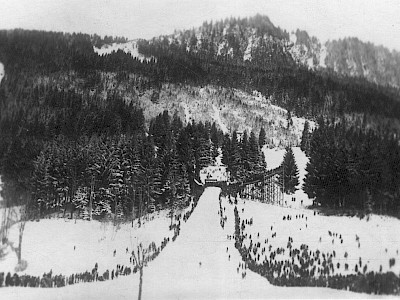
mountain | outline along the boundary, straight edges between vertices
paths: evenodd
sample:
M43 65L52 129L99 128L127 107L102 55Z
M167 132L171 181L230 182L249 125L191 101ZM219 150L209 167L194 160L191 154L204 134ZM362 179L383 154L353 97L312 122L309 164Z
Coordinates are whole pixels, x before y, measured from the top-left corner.
M339 74L347 76L364 78L369 81L379 85L388 86L396 88L400 88L400 53L394 50L392 51L382 46L376 46L371 43L362 42L357 38L347 38L336 40L326 42L322 44L316 37L311 37L304 31L298 30L290 35L290 39L292 47L291 52L296 60L312 69L324 69L328 68Z
M372 130L383 136L400 137L400 109L399 92L395 85L374 83L362 77L352 77L357 74L341 71L345 67L329 68L332 50L339 47L324 47L304 32L296 31L296 37L274 25L267 17L258 15L251 18L240 19L232 18L217 22L204 23L200 28L180 31L148 40L128 41L124 38L100 37L96 35L22 30L0 30L0 63L4 65L5 75L0 85L0 173L11 172L18 180L29 177L33 161L42 150L45 143L61 136L74 140L96 136L130 135L137 131L148 134L151 121L166 109L188 123L192 120L199 122L214 122L224 133L236 130L258 131L264 126L271 146L298 145L304 120L314 121L323 118L365 131ZM384 69L376 68L389 76Z
M254 65L262 65L274 63L280 60L291 62L290 55L294 62L304 65L314 70L319 69L331 69L337 74L354 77L362 77L369 81L383 86L400 87L400 53L395 50L391 51L385 47L363 42L356 38L347 38L321 43L317 37L309 36L307 32L299 29L295 32L288 33L273 24L266 16L258 15L252 18L238 19L233 18L214 23L205 23L198 29L183 31L168 37L168 42L186 45L186 49L195 53L210 52L217 56L227 57L245 62L250 62Z

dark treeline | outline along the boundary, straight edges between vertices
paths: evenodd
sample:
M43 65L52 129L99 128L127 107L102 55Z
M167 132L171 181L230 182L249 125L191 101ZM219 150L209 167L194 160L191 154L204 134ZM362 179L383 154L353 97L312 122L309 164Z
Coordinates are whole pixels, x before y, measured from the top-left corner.
M368 212L375 210L386 213L390 211L394 213L399 209L400 183L400 146L398 141L390 135L378 135L372 131L350 128L345 124L328 122L321 119L317 127L311 135L304 134L302 136L311 140L301 143L310 147L305 151L309 154L310 160L306 168L307 172L304 185L305 192L323 206L362 209Z
M140 145L155 144L154 156L158 159L158 152L170 148L171 153L185 154L186 170L190 179L198 176L199 168L208 164L210 158L215 157L217 153L215 145L222 140L215 135L211 141L211 125L197 125L195 130L188 128L184 130L190 137L183 137L176 132L170 136L164 134L162 126L157 125L164 117L159 117L150 124L148 137L145 133L143 112L119 93L117 87L109 88L105 96L95 88L104 72L115 72L119 81L128 80L130 72L140 77L139 85L142 89L159 88L163 82L183 83L197 85L212 84L243 89L249 91L258 90L270 97L273 103L288 109L295 115L315 118L321 114L336 117L351 113L359 113L379 118L397 118L400 114L400 104L397 93L383 87L379 87L361 79L338 77L332 73L318 73L297 65L287 51L283 51L286 33L275 27L266 18L258 16L250 19L230 19L220 22L203 24L201 28L201 47L197 42L196 30L180 32L172 40L162 37L147 41L138 41L139 52L153 58L141 61L121 51L100 57L93 50L94 45L98 46L111 41L90 35L18 30L0 31L0 60L5 66L6 75L0 86L0 151L1 173L8 189L20 194L31 189L31 184L27 181L34 172L34 161L41 157L48 160L54 148L62 148L70 142L77 153L85 146L85 139L98 148L136 143ZM395 142L390 136L383 137L386 128L381 128L379 137L369 133L345 129L346 134L334 134L327 153L335 153L339 146L346 150L341 151L346 159L346 176L338 176L338 171L328 173L330 178L316 176L318 184L306 183L310 195L348 205L354 201L360 206L363 193L389 200L380 200L375 203L391 204L398 193L398 180L395 161L399 154L390 154L383 145L387 142L387 149L394 149ZM233 138L228 141L224 138L224 161L230 170L233 180L242 180L262 168L259 148L255 146L252 136L242 145ZM248 39L246 27L256 29L256 37L270 36L261 40L250 61L243 61L243 40ZM357 165L356 171L362 171L363 176L353 173L352 160L361 162L360 153L368 154L378 170L384 170L386 165L388 171L367 171L368 165ZM233 54L223 53L218 54L215 46L224 39L233 50ZM179 142L186 143L197 149L192 160L180 146L175 147ZM323 143L314 143L310 154L312 162L319 153L324 153ZM56 78L68 77L70 73L76 74L69 88L65 88ZM350 131L362 141L373 141L370 152L366 147L370 142L356 142ZM197 139L191 139L201 127L205 134L197 134ZM333 187L317 188L327 182ZM373 181L373 174L377 173L381 179ZM366 178L361 184L353 178ZM342 160L341 155L330 155L336 159ZM122 38L113 38L112 41L127 41ZM238 34L238 27L243 29L243 35ZM82 80L83 84L79 89L75 87ZM342 196L346 192L352 195L359 197ZM178 126L171 120L169 126ZM314 135L313 140L318 136L319 128ZM53 74L52 81L45 81ZM371 183L371 190L364 190ZM165 136L172 141L163 141ZM162 138L152 135L159 133ZM331 199L328 195L338 195ZM313 173L309 169L310 179ZM78 191L78 185L72 189ZM165 173L163 180L167 182Z
M226 165L228 170L230 173L230 180L236 182L242 182L253 179L254 177L263 173L266 169L266 164L264 155L261 150L262 144L259 144L259 140L252 130L249 137L246 130L240 138L235 130L231 138L227 133L224 137L222 147L222 163Z
M185 128L177 115L171 116L166 111L151 121L149 132L144 131L144 120L142 112L122 102L122 110L114 115L111 109L107 118L117 118L118 127L108 128L107 122L96 124L94 131L76 130L76 134L66 135L62 132L39 135L23 133L11 140L2 161L2 172L4 184L3 193L8 205L28 204L30 215L35 218L62 208L70 210L71 215L76 211L84 218L112 216L120 220L139 217L148 212L167 207L171 209L173 217L175 211L187 206L190 201L193 188L193 179L198 176L201 168L212 163L213 157L213 149L218 147L219 138L211 140L213 136L221 136L215 125L190 123ZM132 118L129 126L120 126L124 119L123 113ZM30 128L37 125L27 122L24 126ZM80 115L90 112L78 109Z

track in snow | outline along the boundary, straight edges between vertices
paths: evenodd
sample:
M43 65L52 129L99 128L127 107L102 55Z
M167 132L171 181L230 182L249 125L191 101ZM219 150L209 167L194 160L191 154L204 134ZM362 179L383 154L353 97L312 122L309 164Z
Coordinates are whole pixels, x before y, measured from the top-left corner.
M246 269L246 277L242 279L241 270L237 271L237 268L242 261L238 251L234 247L234 240L228 240L226 235L234 235L234 217L233 210L234 206L230 205L223 198L223 205L226 209L225 214L228 218L224 228L220 227L219 204L218 196L220 192L219 188L212 187L206 188L200 199L197 207L188 222L183 225L181 232L175 243L168 245L156 260L154 264L150 265L145 271L143 299L218 299L223 298L227 299L282 298L329 298L333 297L346 298L364 298L370 295L360 294L324 288L278 287L271 285L265 278Z
M248 270L246 277L242 280L241 271L237 272L237 268L242 261L238 252L234 247L234 240L227 240L227 235L234 235L234 222L233 205L229 205L225 199L222 200L222 206L226 208L225 214L227 219L224 229L220 226L219 205L219 188L211 187L205 189L195 210L189 220L181 225L181 232L176 241L168 245L155 261L151 262L144 270L143 291L142 299L215 299L296 298L364 298L373 296L331 289L302 287L279 287L271 285L266 279ZM136 299L138 288L138 273L133 276L129 276L107 281L73 285L62 288L45 289L37 288L0 288L0 299Z

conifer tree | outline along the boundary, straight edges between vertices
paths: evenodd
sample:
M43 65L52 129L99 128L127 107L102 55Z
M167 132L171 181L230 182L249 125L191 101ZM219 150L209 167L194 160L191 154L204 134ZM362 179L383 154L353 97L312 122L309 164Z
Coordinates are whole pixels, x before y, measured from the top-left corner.
M259 165L260 161L259 156L260 149L255 135L253 131L251 131L249 140L248 151L248 156L247 154L248 160L248 164L249 170L248 168L249 176L251 176L256 174L260 171L260 167Z
M265 145L266 141L266 133L264 127L261 127L259 134L259 140L258 138L259 147L261 148Z
M228 134L225 134L223 138L222 149L222 163L226 166L230 167L231 166L230 161L231 143L231 142L230 138Z
M218 151L220 144L219 140L218 131L214 122L211 127L210 138L212 143L211 147L212 147L211 151L212 153L212 158L215 162L216 157L219 155L219 151Z
M296 187L299 183L298 175L299 173L297 165L295 161L294 155L292 149L288 147L284 156L283 163L282 163L284 170L283 180L284 182L284 192L288 194L292 194L296 191Z
M229 155L229 159L230 165L228 165L228 168L231 174L231 177L233 181L240 181L241 179L241 172L239 171L241 167L241 157L239 144L238 140L237 133L235 130L232 135L231 145Z
M301 150L307 154L308 155L309 155L310 147L310 136L309 127L309 123L306 119L304 126L304 128L302 134L300 146Z
M245 180L249 175L250 168L249 163L249 156L248 135L246 129L243 134L242 139L240 143L240 167L238 170L237 176L241 179L239 180Z

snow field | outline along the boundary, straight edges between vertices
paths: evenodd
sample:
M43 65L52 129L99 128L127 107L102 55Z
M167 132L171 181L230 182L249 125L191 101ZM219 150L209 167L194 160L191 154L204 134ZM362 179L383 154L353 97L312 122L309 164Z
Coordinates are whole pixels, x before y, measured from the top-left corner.
M362 295L341 291L318 288L284 288L273 286L264 278L255 273L245 269L239 253L234 246L234 239L226 238L234 235L234 222L233 205L229 205L224 197L221 201L223 214L221 218L218 197L220 192L220 188L210 187L205 189L194 212L188 222L184 225L176 242L168 246L157 259L155 264L151 264L145 271L145 276L143 290L143 299L204 299L235 299L290 298L294 295L298 298L319 298L323 297L358 298ZM227 217L223 229L220 222L222 217ZM242 273L247 273L243 279ZM239 267L241 263L243 268Z
M226 198L221 198L222 215L227 218L223 229L220 224L221 218L218 197L220 192L220 188L206 188L189 220L181 225L181 232L174 243L170 243L160 254L155 261L150 262L144 270L142 299L223 299L298 298L365 298L371 295L359 294L331 289L294 287L290 288L273 286L264 278L244 268L239 252L234 247L234 240L226 238L234 233L234 205L229 205ZM103 282L95 282L50 289L32 288L0 288L0 299L133 299L137 297L139 279L137 274ZM39 233L47 235L50 240L46 247L39 246L43 252L39 257L45 265L45 254L57 253L48 249L55 246L58 251L59 262L66 265L72 262L67 250L59 251L57 243L61 235L57 233L52 240L44 227ZM112 239L113 232L109 232L110 249L117 248L117 255L114 259L111 252L106 251L107 260L111 260L114 267L120 257L125 261L124 253L127 243L123 238L129 240L127 235L123 236L120 232ZM271 207L259 203L261 211L253 212L258 221L260 215L265 219L263 214ZM143 228L143 236L152 235L150 231L157 230L158 226L149 227L156 219ZM76 230L83 237L79 238L82 247L88 244L83 230ZM98 224L92 234L99 238L104 237ZM99 268L104 262L92 252L92 261L99 261ZM239 201L245 208L246 213L252 205L248 200L245 204ZM71 224L66 222L67 226L74 226L80 229L82 224ZM242 279L242 272L246 272L246 276ZM280 207L276 207L277 210L285 210ZM54 220L61 224L63 220ZM39 221L42 225L51 225ZM74 247L69 243L66 247ZM88 257L91 249L87 249ZM91 262L86 265L92 267ZM64 252L68 253L66 258Z
M268 249L270 245L273 252L278 248L284 248L285 252L277 255L276 260L282 260L289 259L289 249L287 248L289 237L293 238L292 247L299 249L302 244L309 245L309 251L314 252L318 250L327 255L333 255L332 260L334 267L334 274L356 274L355 265L358 264L358 270L362 272L365 265L367 265L367 271L379 272L382 265L382 272L393 272L399 276L400 270L400 239L396 233L400 231L400 220L390 217L372 216L369 221L355 217L333 216L324 216L316 214L311 210L296 208L282 207L251 201L239 200L238 209L241 220L248 220L253 219L253 225L247 225L245 229L247 236L244 242L248 248L250 241L250 235L254 243L259 242ZM390 258L395 258L396 262L391 268L388 263ZM269 250L264 255L260 255L263 261L265 255L269 256ZM344 269L347 262L348 270ZM292 220L287 220L289 215ZM359 263L361 257L361 267Z
M90 270L98 263L99 274L103 274L106 269L113 270L117 264L129 266L131 253L138 243L142 243L145 249L154 241L157 247L161 245L161 241L166 237L172 238L173 232L169 230L170 220L166 211L153 214L154 220L144 222L140 228L134 222L134 228L131 227L131 223L122 224L116 227L111 223L106 222L77 220L63 219L45 219L26 223L22 246L22 258L28 262L27 270L19 273L39 276L52 270L54 274L62 274L68 276L74 273L78 273ZM14 268L17 263L16 253L10 251L7 257L0 264L0 271L14 273ZM18 247L18 223L10 229L9 240L14 243L14 247ZM116 256L112 255L116 249Z

